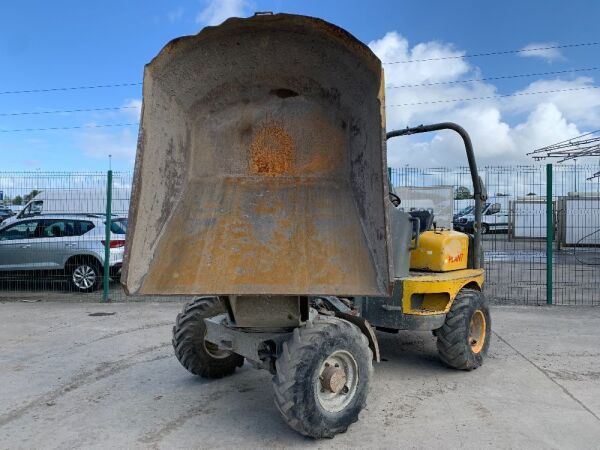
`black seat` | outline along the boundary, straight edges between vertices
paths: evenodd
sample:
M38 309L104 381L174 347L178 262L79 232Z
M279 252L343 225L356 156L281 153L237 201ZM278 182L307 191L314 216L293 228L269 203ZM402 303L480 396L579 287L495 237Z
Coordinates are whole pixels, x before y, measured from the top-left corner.
M53 237L62 237L62 233L60 227L56 225L55 225L51 227L51 233Z
M420 226L419 233L421 233L428 230L432 228L434 217L434 213L430 210L414 210L409 212L411 217L418 218L420 222Z

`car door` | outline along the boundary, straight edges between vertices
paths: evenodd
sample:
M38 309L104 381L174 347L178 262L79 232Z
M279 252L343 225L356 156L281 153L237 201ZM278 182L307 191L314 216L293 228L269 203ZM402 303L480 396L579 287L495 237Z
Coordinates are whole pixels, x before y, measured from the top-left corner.
M0 231L0 270L30 270L35 267L31 264L34 263L34 256L33 249L36 236L39 232L40 226L40 220L28 220L7 226Z
M496 215L496 230L501 231L508 231L508 211L504 208L502 208Z
M76 231L78 235L77 240L78 248L82 254L97 254L104 255L104 247L100 242L104 237L104 228L98 230L96 226L92 221L86 220L80 220L76 225Z
M498 215L501 209L501 205L498 203L493 203L487 208L486 213L482 221L487 224L490 230L496 230L498 223Z
M41 237L36 240L35 251L38 253L37 258L40 264L40 268L51 270L56 269L62 269L66 260L78 246L75 234L75 220L63 219L58 219L45 219L43 222L43 231Z

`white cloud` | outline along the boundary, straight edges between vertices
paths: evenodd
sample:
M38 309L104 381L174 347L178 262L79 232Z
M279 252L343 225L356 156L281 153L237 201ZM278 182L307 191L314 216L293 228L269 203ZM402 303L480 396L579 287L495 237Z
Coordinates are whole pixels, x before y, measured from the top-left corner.
M532 43L527 45L521 49L523 51L518 55L522 57L537 58L542 59L549 62L565 59L559 49L555 48L549 48L558 45L552 42L539 42L537 43Z
M141 99L129 99L124 102L122 106L128 108L123 110L131 120L139 120L141 115L142 101Z
M118 131L108 131L91 129L81 134L80 139L80 145L85 156L96 159L102 159L107 161L110 154L114 160L120 160L130 163L134 163L137 140L137 129L133 128L125 128Z
M110 154L113 160L122 161L129 164L134 164L137 144L137 136L138 128L134 126L116 128L92 128L97 123L119 123L137 123L140 119L142 99L124 99L121 106L128 109L98 113L94 118L94 122L84 124L91 127L76 133L74 144L79 148L85 157L107 161Z
M386 90L386 100L388 127L404 127L409 124L431 122L432 116L443 117L449 111L455 110L456 103L436 103L413 106L401 106L412 103L435 102L452 99L495 95L495 87L481 83L463 84L438 84L457 80L466 77L473 78L479 75L478 69L469 65L463 58L436 61L428 61L403 64L385 64ZM455 50L451 45L435 42L421 43L410 49L406 39L394 32L389 32L382 39L369 43L370 47L383 62L461 56L464 52ZM394 88L394 86L421 83L433 84L433 85L404 88Z
M180 6L168 12L167 15L169 22L173 23L179 20L183 17L184 12L184 8Z
M565 116L569 120L575 121L584 126L600 126L600 89L595 87L593 78L587 77L579 77L572 80L563 80L559 79L535 81L522 90L516 92L516 94L528 94L534 92L543 92L554 91L546 94L536 95L520 95L506 99L502 102L508 112L521 112L532 111L540 102L549 102L554 104Z
M451 83L457 81L483 77L482 71L464 58L402 64L388 64L384 65L386 80L386 118L388 130L443 121L453 121L465 126L473 141L479 165L533 164L533 159L525 154L536 148L576 136L589 125L600 129L600 89L573 91L582 87L594 87L594 80L585 76L570 81L557 79L536 81L516 93L528 94L532 92L571 89L564 92L470 101L444 102L438 101L466 98L498 96L499 92L493 84L483 82ZM440 133L392 139L388 145L388 161L390 166L453 167L467 164L464 149L459 136L449 130ZM437 42L421 43L411 48L407 40L394 31L386 34L382 39L371 42L369 46L384 62L449 57L465 54L448 44ZM422 84L429 85L396 89L392 86ZM394 106L422 102L426 104L410 106Z
M196 23L207 25L217 25L221 23L229 17L243 17L247 15L247 8L251 7L247 0L208 0L204 9L196 16Z
M529 115L526 122L516 126L513 132L514 138L520 147L526 148L531 150L555 143L581 134L577 127L574 123L568 122L557 106L553 103L540 103Z

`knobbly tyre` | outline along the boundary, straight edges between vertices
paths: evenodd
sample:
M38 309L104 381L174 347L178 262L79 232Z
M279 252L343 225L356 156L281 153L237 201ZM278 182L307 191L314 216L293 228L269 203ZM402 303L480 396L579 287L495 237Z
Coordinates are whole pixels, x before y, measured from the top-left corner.
M274 402L289 426L301 433L318 439L346 431L364 408L375 361L380 361L376 331L432 330L437 337L440 360L449 367L471 371L482 363L490 342L491 320L484 295L480 229L481 203L485 196L468 134L458 125L447 123L386 132L384 116L384 77L381 63L369 48L341 28L316 18L283 14L260 14L247 19L231 18L222 24L169 42L145 68L142 112L130 214L130 232L122 279L126 292L145 295L202 295L184 307L173 329L173 344L177 358L190 373L214 379L231 374L246 361L273 374ZM387 177L386 138L444 129L456 130L464 140L475 193L476 219L474 236L435 227L430 213L404 213Z

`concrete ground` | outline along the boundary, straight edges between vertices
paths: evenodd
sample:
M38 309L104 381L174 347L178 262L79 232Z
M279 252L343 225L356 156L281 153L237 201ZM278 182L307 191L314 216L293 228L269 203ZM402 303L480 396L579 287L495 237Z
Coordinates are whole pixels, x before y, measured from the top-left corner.
M0 302L0 448L127 448L302 447L309 448L350 447L373 448L600 448L600 308L497 307L493 309L494 335L488 360L480 369L469 373L446 369L437 361L434 337L429 333L380 334L383 362L377 365L367 407L348 432L331 440L315 441L296 434L284 424L273 403L269 374L246 365L232 377L211 382L189 375L174 358L170 342L171 326L181 303L129 303L107 304L52 302L44 303ZM114 315L89 315L100 311Z

